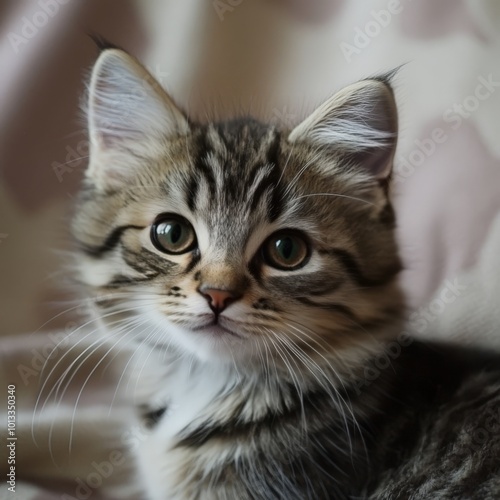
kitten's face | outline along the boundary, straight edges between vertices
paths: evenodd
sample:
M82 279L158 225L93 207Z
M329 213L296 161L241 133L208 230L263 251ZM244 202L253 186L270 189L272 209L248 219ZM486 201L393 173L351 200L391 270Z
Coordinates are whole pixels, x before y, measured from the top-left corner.
M289 362L290 355L337 355L349 361L350 353L370 347L379 328L384 329L401 312L401 298L395 280L399 265L393 235L393 215L380 180L388 172L379 162L389 161L386 150L369 172L357 164L368 159L361 145L349 151L348 160L345 148L328 148L313 134L322 132L311 118L289 134L251 120L204 126L188 125L171 103L159 112L169 114L170 134L163 128L155 138L151 127L140 137L139 117L129 117L128 130L111 131L112 116L106 115L105 127L98 124L99 113L103 114L104 92L118 93L109 81L110 64L96 67L93 83L98 90L91 116L91 132L96 133L87 186L73 227L84 254L81 264L83 281L93 289L105 322L123 328L123 335L158 349L173 345L204 360L233 361L275 359ZM164 101L149 103L153 121ZM325 109L315 118L323 125ZM122 54L120 62L131 64ZM140 71L133 65L129 72Z

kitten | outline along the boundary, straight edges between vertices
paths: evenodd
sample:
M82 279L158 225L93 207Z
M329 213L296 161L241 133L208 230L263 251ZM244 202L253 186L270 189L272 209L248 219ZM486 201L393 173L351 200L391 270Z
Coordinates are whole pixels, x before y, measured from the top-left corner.
M89 92L88 117L91 142L90 162L73 227L79 250L80 278L90 295L101 297L99 313L108 335L124 339L149 352L157 381L141 377L137 382L147 396L149 434L137 453L138 474L150 500L409 498L497 498L500 494L500 363L496 356L420 343L401 334L405 303L397 279L401 266L394 235L395 220L389 197L391 170L397 139L397 112L389 76L370 79L351 85L323 104L291 132L250 119L202 125L191 123L142 66L121 50L104 50L93 70Z

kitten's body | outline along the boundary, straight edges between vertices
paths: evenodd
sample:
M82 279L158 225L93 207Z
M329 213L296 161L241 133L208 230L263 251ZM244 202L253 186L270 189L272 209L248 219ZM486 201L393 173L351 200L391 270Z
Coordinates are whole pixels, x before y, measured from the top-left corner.
M282 405L284 397L266 383L264 378L224 372L213 378L213 372L202 367L186 370L187 364L163 378L163 387L154 392L166 402L166 412L154 427L139 453L139 469L153 499L226 499L258 500L373 498L392 500L396 499L461 498L495 499L500 491L500 406L499 357L494 355L414 342L402 349L401 355L369 383L361 376L345 383L341 396L349 407L332 398L323 387L314 384L303 392L304 407L291 382L282 391L288 395L289 405ZM383 356L372 359L373 374ZM257 407L260 411L258 415L251 414Z
M394 215L387 195L397 130L395 103L387 78L373 79L353 85L330 100L291 132L250 120L204 125L191 124L138 64L117 50L105 51L97 64L91 81L89 115L92 144L87 180L73 228L81 251L81 280L96 298L107 334L152 351L157 380L139 379L147 414L157 416L138 455L139 475L151 500L406 498L493 498L500 493L495 457L499 455L500 371L499 361L421 345L399 335L405 308L397 280L400 264L394 236ZM478 448L468 437L472 425L483 426L492 437Z

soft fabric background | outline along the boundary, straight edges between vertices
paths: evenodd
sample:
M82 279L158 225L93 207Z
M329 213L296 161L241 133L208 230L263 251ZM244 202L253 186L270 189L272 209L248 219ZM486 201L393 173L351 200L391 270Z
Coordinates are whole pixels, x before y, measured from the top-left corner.
M28 426L38 384L37 353L56 344L43 332L59 328L67 334L78 329L78 320L68 315L58 315L67 296L63 286L68 273L60 251L69 247L66 224L88 154L87 134L78 109L87 74L98 53L86 32L96 32L140 58L192 117L223 116L246 112L291 126L335 90L350 82L403 65L395 81L400 114L401 135L396 160L394 192L399 224L398 234L405 266L402 281L416 315L428 311L426 329L444 315L437 307L429 312L425 304L451 280L474 275L474 267L500 206L500 3L494 0L376 0L361 3L344 0L182 0L89 0L4 0L0 5L0 326L3 376L0 380L17 384L18 398ZM18 478L57 478L59 488L76 497L76 471L70 467L54 469L46 449L30 450L29 428L23 439L32 459L20 458ZM85 410L107 399L106 386L113 386L112 371L86 391L78 413L83 422L74 428L75 436L83 436L74 453L102 458L109 455L109 446L99 454L91 419L85 419ZM493 307L495 299L492 294L476 294L482 304ZM498 267L487 265L489 281L498 284ZM25 384L19 369L21 365L35 370ZM113 411L112 420L102 424L103 432L121 422ZM94 499L99 491L108 499L111 491L96 487L91 490ZM27 490L17 498L46 498ZM117 473L103 483L119 482ZM442 335L453 335L453 329L442 328ZM75 349L68 359L82 351ZM86 459L87 472L92 470Z

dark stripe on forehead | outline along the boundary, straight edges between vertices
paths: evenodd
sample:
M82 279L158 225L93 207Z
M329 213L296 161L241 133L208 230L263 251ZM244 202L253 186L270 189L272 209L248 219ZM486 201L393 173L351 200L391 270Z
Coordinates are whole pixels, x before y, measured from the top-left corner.
M269 213L271 222L277 219L283 211L284 196L284 192L279 162L280 150L280 142L281 138L278 132L276 132L274 138L268 151L268 160L273 166L272 174L274 179L274 185L272 190L269 208Z
M267 153L267 157L268 163L275 166L275 167L279 167L280 150L280 146L281 136L279 132L275 130L274 132L274 136L268 149Z
M250 202L250 208L254 212L258 205L265 193L266 193L274 186L274 182L275 178L271 170L268 174L266 174L255 189L252 198Z
M197 153L194 165L195 170L205 179L208 185L211 196L215 196L216 192L216 182L214 174L208 162L208 157L211 151L211 148L208 142L207 137L205 132L201 132L198 138L197 145Z
M361 270L359 265L354 257L348 251L341 249L333 248L326 250L319 250L319 254L327 254L337 259L342 265L345 270L358 285L363 286L381 286L387 284L393 280L401 270L401 264L397 261L381 278L371 278L364 275Z
M186 187L187 193L187 197L186 201L189 209L193 212L196 207L197 199L199 188L199 175L193 173L190 178L187 186Z
M283 188L280 182L281 173L279 167L278 161L279 157L279 146L280 136L276 133L267 152L267 160L272 169L269 172L260 182L256 188L250 202L250 207L253 212L256 209L259 203L264 196L269 193L267 210L271 222L277 219L281 214L283 210Z
M259 162L253 167L248 176L247 181L247 186L252 186L256 177L257 177L260 171L268 168L268 164L261 163Z
M78 244L81 250L86 254L92 257L97 258L101 257L105 254L116 248L119 243L124 232L130 229L140 230L144 229L144 226L128 225L120 226L112 230L108 235L105 240L103 244L99 246L90 246L82 242L78 241Z

